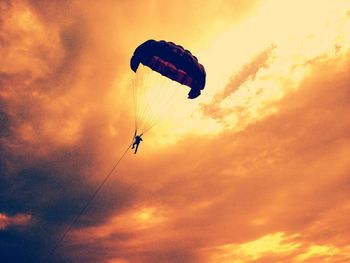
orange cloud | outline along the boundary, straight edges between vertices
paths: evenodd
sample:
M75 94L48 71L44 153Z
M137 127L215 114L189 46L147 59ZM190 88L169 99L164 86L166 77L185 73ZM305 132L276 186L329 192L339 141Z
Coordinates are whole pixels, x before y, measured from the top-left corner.
M0 230L3 230L7 228L12 227L25 226L29 224L33 216L24 214L20 214L13 216L9 216L5 214L1 213L0 214Z

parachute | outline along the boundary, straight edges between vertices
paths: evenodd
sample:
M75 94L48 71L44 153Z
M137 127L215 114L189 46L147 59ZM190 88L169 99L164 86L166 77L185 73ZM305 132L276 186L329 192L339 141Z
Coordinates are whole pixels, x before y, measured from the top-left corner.
M204 88L206 75L204 67L198 61L196 57L192 55L190 51L186 50L182 47L171 42L162 41L149 40L139 46L135 51L130 62L131 69L136 72L140 63L158 72L162 75L191 88L191 90L188 95L188 98L193 99L197 97L201 94L201 90Z
M198 97L205 86L206 77L206 73L203 65L199 63L197 58L181 46L173 43L164 41L148 40L136 48L130 62L130 67L136 74L133 88L134 94L135 116L135 130L144 133L152 128L158 121L160 114L165 112L165 109L171 99L177 91L179 86L184 85L190 88L188 95L188 99L193 99Z

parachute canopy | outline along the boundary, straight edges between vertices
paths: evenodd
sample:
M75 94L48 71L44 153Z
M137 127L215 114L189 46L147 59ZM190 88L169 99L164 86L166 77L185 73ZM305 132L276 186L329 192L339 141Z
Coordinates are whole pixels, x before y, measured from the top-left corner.
M167 42L163 40L159 41L152 40L148 40L136 48L130 62L131 69L136 72L140 63L168 78L191 88L190 92L188 94L188 98L193 99L199 96L205 85L206 74L203 65L199 63L196 57L191 54L191 52L178 45L171 42Z

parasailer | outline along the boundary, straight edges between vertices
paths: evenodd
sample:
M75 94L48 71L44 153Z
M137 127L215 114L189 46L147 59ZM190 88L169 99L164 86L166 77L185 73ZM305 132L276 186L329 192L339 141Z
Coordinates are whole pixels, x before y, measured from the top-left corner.
M169 106L169 101L174 95L174 93L167 83L172 82L171 86L176 93L178 86L184 85L190 88L188 95L188 99L195 99L200 95L205 86L206 78L206 73L204 67L192 53L181 46L177 45L172 42L151 40L147 40L136 48L130 61L130 67L136 73L133 86L135 113L135 130L134 141L132 145L136 153L140 142L142 141L141 135L150 130L159 121L159 115L166 112L166 107ZM154 82L149 81L153 78L158 80Z
M134 154L136 154L140 143L142 143L140 142L144 140L141 138L142 134L139 135L135 135L133 145L132 143L132 148L130 149L134 149L135 148Z

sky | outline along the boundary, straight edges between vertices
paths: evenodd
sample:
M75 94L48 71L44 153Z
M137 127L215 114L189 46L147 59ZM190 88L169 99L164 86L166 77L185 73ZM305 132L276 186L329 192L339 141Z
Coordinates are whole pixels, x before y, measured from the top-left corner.
M0 262L22 262L181 263L350 262L350 136L350 2L346 0L263 0L241 1L237 0L135 1L98 1L0 0ZM137 76L129 67L130 59L136 47L148 39L171 41L190 50L206 68L206 85L201 96L194 100L187 100L188 87L177 85L176 93L164 109L157 107L161 100L152 98L151 111L160 111L156 126L146 133L136 155L130 150L124 155L135 132L133 90ZM112 168L122 156L114 172L51 255L51 250Z

